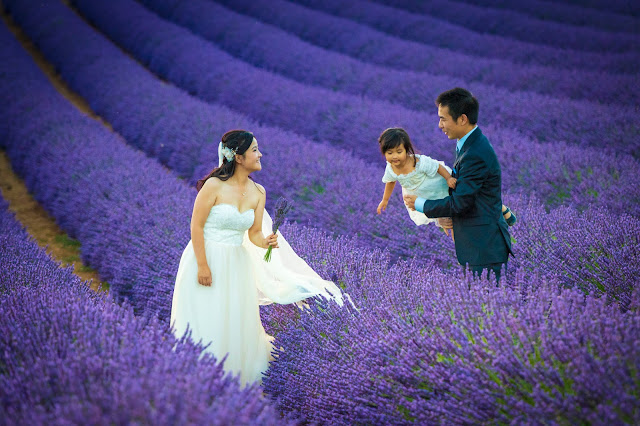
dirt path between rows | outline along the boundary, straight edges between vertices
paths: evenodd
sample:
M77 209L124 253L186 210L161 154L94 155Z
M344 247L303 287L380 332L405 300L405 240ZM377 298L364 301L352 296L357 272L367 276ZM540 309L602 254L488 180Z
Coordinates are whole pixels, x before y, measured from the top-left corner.
M29 193L24 183L13 171L8 157L5 152L0 152L0 190L3 196L9 203L9 209L16 214L17 219L35 239L40 246L46 247L49 254L64 265L73 265L76 273L82 280L91 280L90 287L95 290L108 288L108 284L101 279L96 271L82 263L80 257L81 246L79 242L70 238L67 234L58 227L55 221L39 204ZM3 21L41 69L56 89L61 94L83 113L99 122L112 132L112 127L93 112L85 100L68 88L54 68L44 57L4 10L0 1L0 10Z
M99 276L95 270L83 264L80 258L80 243L72 239L58 227L55 221L29 193L23 181L13 172L9 159L5 152L0 151L0 191L3 198L9 202L9 210L15 213L17 219L41 247L46 247L46 251L56 260L66 266L73 265L75 273L83 280L91 281L90 286L93 290L106 289L107 285Z

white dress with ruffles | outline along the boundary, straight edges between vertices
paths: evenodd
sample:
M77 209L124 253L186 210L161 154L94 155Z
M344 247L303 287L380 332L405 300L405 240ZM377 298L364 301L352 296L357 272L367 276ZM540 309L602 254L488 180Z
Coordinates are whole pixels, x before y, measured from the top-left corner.
M417 154L415 169L411 172L407 174L396 174L393 170L391 164L387 162L386 168L382 180L384 183L399 182L402 187L402 195L415 195L429 200L442 199L449 195L449 189L446 180L438 174L438 166L443 165L451 174L451 169L447 166L442 161L438 161L427 156ZM433 218L429 218L424 214L414 210L407 208L410 218L418 225L423 225L437 221Z

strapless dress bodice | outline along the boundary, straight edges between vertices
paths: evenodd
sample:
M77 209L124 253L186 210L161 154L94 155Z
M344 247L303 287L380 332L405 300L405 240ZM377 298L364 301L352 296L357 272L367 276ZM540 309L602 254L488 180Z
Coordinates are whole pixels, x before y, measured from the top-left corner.
M235 205L223 204L214 205L211 209L204 226L204 237L205 241L212 241L225 244L234 245L242 245L245 232L251 227L254 221L254 210L252 209L242 212L241 213Z

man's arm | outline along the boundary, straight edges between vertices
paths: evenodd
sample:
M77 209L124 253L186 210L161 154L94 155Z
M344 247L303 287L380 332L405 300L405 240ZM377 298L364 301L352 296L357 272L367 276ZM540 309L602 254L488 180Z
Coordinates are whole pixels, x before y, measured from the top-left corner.
M459 170L457 184L456 188L451 195L445 198L437 200L425 200L421 207L424 214L428 217L434 218L441 217L453 217L462 215L474 205L476 196L486 178L487 172L487 167L485 162L479 157L470 157L464 161ZM420 206L415 206L418 211Z
M456 187L457 179L453 177L452 176L442 164L439 164L437 172L439 174L445 179L449 188L453 189Z

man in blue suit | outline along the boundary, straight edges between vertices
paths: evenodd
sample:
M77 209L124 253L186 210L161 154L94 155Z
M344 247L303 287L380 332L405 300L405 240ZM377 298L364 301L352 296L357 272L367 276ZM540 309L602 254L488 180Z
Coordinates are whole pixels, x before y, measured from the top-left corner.
M457 258L461 265L467 266L477 275L482 275L484 270L493 271L498 280L502 266L506 265L511 249L511 240L506 222L502 214L501 185L501 169L493 147L477 125L479 106L477 99L466 89L456 88L440 94L435 102L438 107L439 127L449 139L457 140L456 157L453 169L457 184L448 197L437 200L427 200L411 195L404 196L405 203L408 207L419 211L431 218L451 218ZM446 227L451 225L443 221Z

